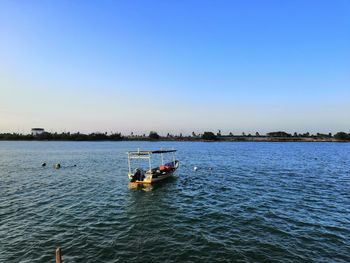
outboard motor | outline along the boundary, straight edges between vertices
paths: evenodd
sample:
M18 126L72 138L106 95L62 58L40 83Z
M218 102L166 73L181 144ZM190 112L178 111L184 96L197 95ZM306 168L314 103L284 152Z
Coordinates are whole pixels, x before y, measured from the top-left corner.
M142 169L138 168L134 170L134 174L132 176L131 182L139 181L143 181L144 177L145 177L145 173Z

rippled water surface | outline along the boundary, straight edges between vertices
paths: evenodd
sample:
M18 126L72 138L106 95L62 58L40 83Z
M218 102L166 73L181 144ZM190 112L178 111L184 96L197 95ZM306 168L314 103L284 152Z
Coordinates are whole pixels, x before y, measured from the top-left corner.
M64 262L259 262L350 262L350 144L332 143L247 143L139 142L0 142L0 262L54 262L54 251L57 246L62 248ZM143 149L176 148L180 166L175 177L151 188L128 189L126 151L133 150L139 147ZM62 163L62 170L53 170L53 163ZM47 163L47 167L40 167L43 162ZM195 165L200 169L193 171Z

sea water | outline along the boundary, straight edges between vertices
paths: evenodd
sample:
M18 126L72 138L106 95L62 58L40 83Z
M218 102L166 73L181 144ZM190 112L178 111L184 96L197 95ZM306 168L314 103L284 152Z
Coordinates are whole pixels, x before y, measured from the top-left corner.
M314 143L194 142L0 142L0 262L54 262L55 248L62 247L63 262L292 262L350 262L350 143ZM129 188L127 179L128 165L126 151L139 149L174 148L178 150L177 155L180 165L175 177L149 188ZM56 163L61 163L61 169L53 169Z

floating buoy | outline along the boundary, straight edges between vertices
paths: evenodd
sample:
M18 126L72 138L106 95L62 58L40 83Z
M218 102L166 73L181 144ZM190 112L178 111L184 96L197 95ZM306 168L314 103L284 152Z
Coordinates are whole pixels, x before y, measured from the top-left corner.
M198 167L194 166L193 170L196 171L198 170Z
M60 163L58 163L54 165L55 170L56 169L60 169L61 167Z
M47 166L46 165L45 161L44 164L43 162L41 166L43 167Z

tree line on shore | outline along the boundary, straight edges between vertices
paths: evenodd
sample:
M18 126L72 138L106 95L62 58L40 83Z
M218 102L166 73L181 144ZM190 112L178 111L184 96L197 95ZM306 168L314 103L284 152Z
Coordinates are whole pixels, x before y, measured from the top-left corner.
M241 135L235 135L231 133L225 135L219 130L216 134L213 132L207 131L201 134L197 134L194 132L190 135L185 136L181 133L177 135L173 135L169 133L165 136L161 136L155 131L151 131L148 135L144 134L140 135L135 135L132 133L129 135L123 135L120 133L96 133L84 134L79 132L75 133L66 132L60 133L56 133L45 132L36 135L32 134L6 133L0 133L0 140L27 140L60 141L104 141L108 140L110 141L133 140L159 140L163 139L168 140L204 140L206 141L227 140L231 138L241 139L248 138L281 138L290 139L307 138L325 140L332 140L332 139L344 141L350 141L350 133L339 132L334 135L330 133L326 134L316 133L318 134L311 134L308 132L300 134L296 133L292 134L283 131L271 132L261 136L257 131L254 135L242 133Z
M107 133L95 133L85 134L77 132L77 133L64 132L62 133L54 133L44 132L41 134L36 134L38 135L30 134L8 133L0 133L0 140L43 140L43 141L47 140L60 141L60 140L65 141L100 141L107 140L118 141L123 139L122 133L112 133L108 135Z

